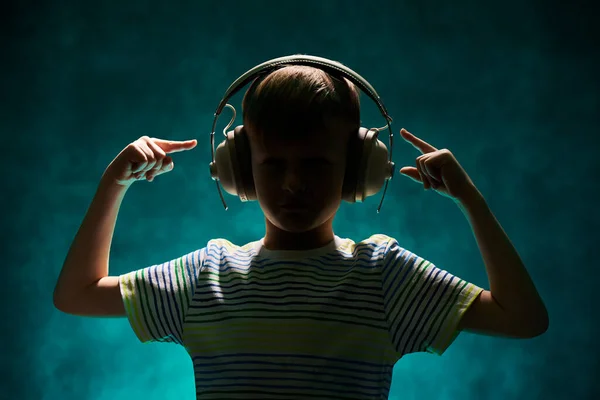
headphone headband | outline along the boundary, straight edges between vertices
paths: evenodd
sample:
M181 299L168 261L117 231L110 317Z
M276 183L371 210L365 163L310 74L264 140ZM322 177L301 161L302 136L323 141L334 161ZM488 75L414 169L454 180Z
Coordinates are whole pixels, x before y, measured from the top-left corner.
M215 116L220 115L228 100L253 79L260 75L271 72L284 66L291 65L306 65L325 70L331 73L340 73L356 85L375 102L389 125L392 120L380 98L376 91L368 81L351 69L338 62L321 57L306 55L291 55L277 58L267 61L256 66L246 72L234 81L227 90L217 108Z

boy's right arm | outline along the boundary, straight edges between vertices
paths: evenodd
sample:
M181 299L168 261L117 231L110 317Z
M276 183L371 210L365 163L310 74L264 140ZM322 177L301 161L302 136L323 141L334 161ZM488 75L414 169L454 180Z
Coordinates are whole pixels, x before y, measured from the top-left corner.
M121 296L118 277L108 276L109 254L114 230L119 209L128 188L111 182L103 177L86 215L74 239L64 263L54 291L54 304L57 309L69 314L92 316L125 316L125 311Z
M197 145L195 140L180 142L149 138L145 136L127 146L113 161L106 170L101 180L97 191L69 250L54 290L53 300L56 308L66 313L87 316L126 316L120 289L119 276L108 276L109 253L118 213L124 196L132 183L141 179L152 181L155 176L171 171L173 167L172 158L166 154L191 149Z

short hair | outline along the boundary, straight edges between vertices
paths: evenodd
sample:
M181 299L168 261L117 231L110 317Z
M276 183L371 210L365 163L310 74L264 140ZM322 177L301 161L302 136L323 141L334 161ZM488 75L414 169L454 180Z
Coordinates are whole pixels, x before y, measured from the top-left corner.
M242 104L244 126L247 134L263 142L269 138L295 141L316 133L335 131L344 134L358 131L360 124L360 105L359 92L353 83L343 76L336 76L317 68L300 65L289 65L276 70L255 80L244 96Z

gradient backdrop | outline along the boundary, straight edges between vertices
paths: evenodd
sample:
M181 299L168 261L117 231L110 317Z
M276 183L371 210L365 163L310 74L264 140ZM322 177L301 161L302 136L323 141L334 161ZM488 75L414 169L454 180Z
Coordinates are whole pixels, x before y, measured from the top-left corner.
M103 170L124 146L143 135L172 139L199 139L196 150L175 155L175 170L152 183L140 182L130 189L119 215L109 266L114 275L166 261L204 246L210 238L225 237L238 244L262 238L264 226L260 206L227 196L229 211L224 211L207 167L210 160L209 135L214 111L228 85L246 70L268 59L300 52L339 60L367 78L379 92L394 120L396 166L413 165L418 153L397 134L402 126L439 148L450 148L472 177L521 254L548 307L551 321L547 334L529 341L462 334L442 357L424 354L407 356L396 365L390 399L587 399L598 398L599 353L597 308L598 266L598 96L597 29L593 24L592 2L558 5L551 2L511 0L488 5L475 1L303 1L191 1L170 3L157 1L93 2L4 1L1 11L0 129L2 148L2 252L4 277L0 294L3 325L0 355L0 399L119 400L194 399L192 363L183 349L175 345L139 344L126 320L80 318L61 314L52 306L52 291L68 248L93 196ZM455 204L398 174L390 186L380 215L376 214L380 194L359 205L343 204L335 223L336 234L359 241L378 231L398 238L402 245L457 275L487 288L486 272L467 221ZM374 104L363 95L363 126L376 127L384 124ZM241 122L241 92L232 101ZM218 131L224 128L230 114L226 109Z

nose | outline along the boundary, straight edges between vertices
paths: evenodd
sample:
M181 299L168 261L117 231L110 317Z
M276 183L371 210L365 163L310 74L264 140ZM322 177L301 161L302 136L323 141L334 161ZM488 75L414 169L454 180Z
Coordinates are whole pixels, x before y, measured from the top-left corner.
M283 185L283 190L293 193L296 193L304 191L306 187L306 182L301 173L293 169L287 169L284 173Z

